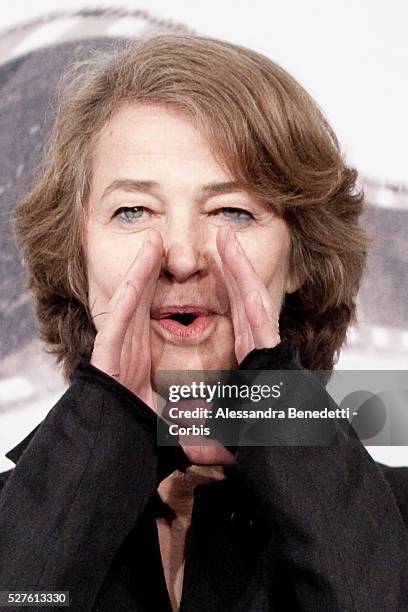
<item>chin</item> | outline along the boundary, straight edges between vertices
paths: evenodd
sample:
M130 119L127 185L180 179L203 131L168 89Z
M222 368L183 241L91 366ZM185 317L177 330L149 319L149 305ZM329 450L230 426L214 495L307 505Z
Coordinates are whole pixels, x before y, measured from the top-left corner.
M217 370L230 370L235 369L238 365L235 356L233 338L220 338L217 342L212 342L206 346L176 346L171 344L155 343L152 337L152 388L160 393L171 384L176 384L176 379L171 376L165 376L161 372L170 371L178 371L183 372L188 371Z
M158 371L169 370L228 370L235 369L237 365L234 349L234 338L232 325L229 319L222 317L216 317L212 325L207 327L204 331L190 338L180 338L157 325L157 321L151 328L152 372L153 377Z
M233 347L226 351L224 344L224 348L218 352L214 351L204 351L194 347L190 347L183 349L173 346L165 347L155 359L154 350L152 352L152 374L163 370L230 370L238 366L234 354Z

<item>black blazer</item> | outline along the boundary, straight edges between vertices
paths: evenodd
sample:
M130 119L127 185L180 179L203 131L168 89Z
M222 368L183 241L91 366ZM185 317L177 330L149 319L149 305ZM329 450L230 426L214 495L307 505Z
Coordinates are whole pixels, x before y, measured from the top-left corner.
M408 468L392 468L376 463L359 441L342 441L327 447L238 447L236 466L227 469L227 479L195 487L191 526L188 533L181 610L185 612L256 612L296 610L315 612L408 611ZM139 398L89 363L82 361L74 372L71 385L40 425L6 455L16 463L15 468L0 475L0 590L62 590L70 592L70 609L76 611L140 611L169 612L171 608L163 571L155 520L158 498L156 490L161 480L175 469L185 470L190 463L179 446L169 447L156 445L157 416ZM288 368L294 365L280 347L252 351L241 364L240 369Z

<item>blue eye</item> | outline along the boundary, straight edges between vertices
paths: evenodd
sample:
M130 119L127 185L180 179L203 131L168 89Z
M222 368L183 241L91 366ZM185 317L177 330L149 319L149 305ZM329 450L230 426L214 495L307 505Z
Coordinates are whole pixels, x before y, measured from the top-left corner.
M250 212L246 210L234 207L224 207L218 210L228 214L233 221L239 223L247 222L254 219L254 215Z
M143 206L136 206L132 207L122 207L116 210L113 217L118 217L126 223L131 223L135 220L141 218L143 212L148 209Z
M133 207L120 207L115 211L114 216L119 218L119 220L127 224L131 224L143 217L143 213L149 212L149 209L143 206L135 206ZM249 211L235 207L223 207L210 214L217 214L220 212L234 223L245 223L255 219L255 216Z

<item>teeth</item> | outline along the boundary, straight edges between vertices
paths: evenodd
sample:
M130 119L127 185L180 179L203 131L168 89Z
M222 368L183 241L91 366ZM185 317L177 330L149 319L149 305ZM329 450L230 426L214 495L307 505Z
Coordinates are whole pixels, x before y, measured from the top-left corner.
M212 311L202 308L196 308L187 306L185 307L179 307L175 307L166 309L154 308L151 311L151 318L161 320L159 319L178 317L184 315L190 315L196 318L200 316L208 316L212 314Z

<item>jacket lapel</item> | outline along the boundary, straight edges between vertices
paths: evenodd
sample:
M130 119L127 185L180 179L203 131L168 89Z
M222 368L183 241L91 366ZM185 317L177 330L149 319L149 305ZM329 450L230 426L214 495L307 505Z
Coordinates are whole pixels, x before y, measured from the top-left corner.
M41 425L43 423L41 422L21 441L14 447L5 454L5 456L16 464L19 458L29 444L31 440L34 436Z

